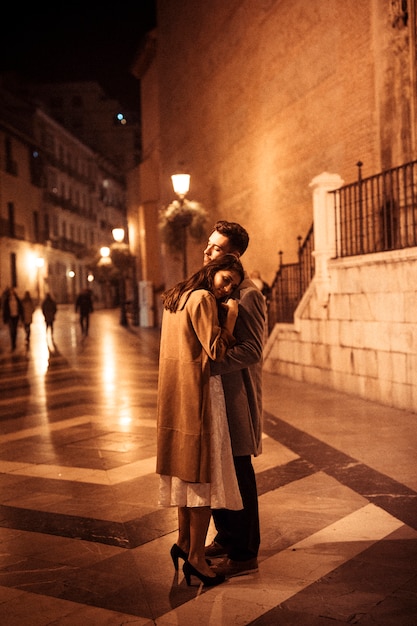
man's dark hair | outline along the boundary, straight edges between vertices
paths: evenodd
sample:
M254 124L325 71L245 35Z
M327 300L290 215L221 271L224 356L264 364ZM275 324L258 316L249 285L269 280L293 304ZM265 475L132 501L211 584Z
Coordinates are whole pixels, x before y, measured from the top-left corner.
M216 231L228 238L230 245L231 251L237 251L239 255L243 255L247 248L249 243L249 236L246 230L240 224L223 220L218 220L213 227L213 232Z

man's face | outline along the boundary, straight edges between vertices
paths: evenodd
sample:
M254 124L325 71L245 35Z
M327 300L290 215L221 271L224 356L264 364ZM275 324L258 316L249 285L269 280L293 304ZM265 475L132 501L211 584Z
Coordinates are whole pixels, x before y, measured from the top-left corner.
M230 248L229 239L217 231L214 231L210 236L208 240L206 248L204 250L204 257L203 261L204 265L215 259L223 256L228 253L238 254Z

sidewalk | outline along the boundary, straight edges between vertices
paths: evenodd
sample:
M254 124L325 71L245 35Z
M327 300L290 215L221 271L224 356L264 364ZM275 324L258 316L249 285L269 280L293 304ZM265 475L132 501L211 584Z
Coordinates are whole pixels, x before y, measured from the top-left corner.
M120 327L118 310L95 312L91 318L89 338L82 338L73 309L59 308L53 343L46 338L40 311L36 313L29 350L25 348L22 331L16 353L10 353L6 327L0 326L0 520L0 597L1 625L10 626L155 624L159 626L220 626L239 625L332 626L344 624L414 626L417 622L417 416L267 373L264 378L264 452L254 461L258 482L262 537L259 574L235 578L213 589L187 588L181 572L176 576L168 552L176 537L176 511L157 508L158 479L155 473L155 418L159 333L158 329Z

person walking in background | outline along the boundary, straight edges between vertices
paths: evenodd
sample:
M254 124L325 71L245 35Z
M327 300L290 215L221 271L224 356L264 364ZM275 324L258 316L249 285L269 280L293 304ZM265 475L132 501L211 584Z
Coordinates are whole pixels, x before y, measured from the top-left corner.
M271 293L271 289L267 282L263 280L259 271L260 270L253 270L249 276L251 280L261 291L266 299L267 303L269 302Z
M23 310L21 301L16 292L14 287L11 287L5 292L3 300L3 322L9 326L9 331L12 351L16 350L17 332L19 322L22 318Z
M31 297L29 291L26 291L22 300L22 318L25 331L27 345L30 341L31 325L32 324L33 314L35 310L35 306Z
M90 315L93 311L93 305L91 293L89 289L85 288L78 296L76 300L75 306L75 310L76 314L79 310L79 319L82 335L88 336L89 326L89 321Z
M225 509L212 512L217 533L212 543L206 547L205 553L208 558L223 557L214 569L219 574L227 577L238 576L258 571L258 555L260 543L260 530L256 479L251 457L259 455L262 449L262 360L266 318L266 302L262 293L245 274L245 278L231 296L239 301L239 312L234 331L236 343L227 353L223 361L211 363L211 374L221 376L224 392L236 474L243 502L243 510L234 511ZM215 224L204 252L204 263L208 264L228 253L240 256L247 250L250 236L242 226L233 222L219 221Z
M272 289L271 288L266 281L263 280L259 271L260 270L253 270L249 275L251 280L261 291L265 298L266 302L266 309L265 332L264 343L266 343L268 336L268 307L271 300Z
M42 312L44 316L46 327L46 333L49 327L51 338L53 338L53 326L57 310L57 306L55 301L52 297L50 293L46 293L45 299L42 303Z
M190 277L165 292L162 297L164 306L160 347L157 419L157 472L160 476L159 502L161 506L176 506L178 510L178 539L171 549L171 557L177 571L179 558L184 560L183 569L187 584L191 585L191 576L197 577L206 587L223 583L226 577L214 574L205 556L205 542L211 516L211 509L227 507L231 509L243 508L235 473L220 377L210 377L210 360L219 361L234 342L233 331L238 311L237 303L230 299L220 305L225 311L223 326L219 325L217 300L225 299L243 281L244 273L239 260L233 255L227 255L208 264Z

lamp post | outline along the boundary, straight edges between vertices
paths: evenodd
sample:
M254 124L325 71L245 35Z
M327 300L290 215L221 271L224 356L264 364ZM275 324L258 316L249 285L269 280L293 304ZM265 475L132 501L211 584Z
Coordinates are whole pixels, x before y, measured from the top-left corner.
M74 303L75 299L75 271L72 269L71 268L68 272L68 276L70 280L71 287L70 302L73 303Z
M120 271L119 289L120 305L120 325L126 327L128 324L126 306L125 264L124 259L116 258L116 265ZM112 248L118 250L125 256L127 249L127 244L124 243L125 232L123 228L115 228L111 231L116 244Z
M111 302L110 295L110 282L108 277L108 273L109 267L112 263L110 256L110 247L106 246L100 247L100 259L98 263L98 268L103 269L105 268L105 271L101 273L102 282L105 284L104 289L104 296L105 304L106 308L110 306Z
M171 179L174 191L178 197L181 207L183 207L185 198L189 190L190 184L190 175L186 174L176 174L171 176ZM191 222L192 218L191 214L187 212L184 212L181 219L182 235L183 265L183 278L185 279L188 274L187 251L187 230Z

